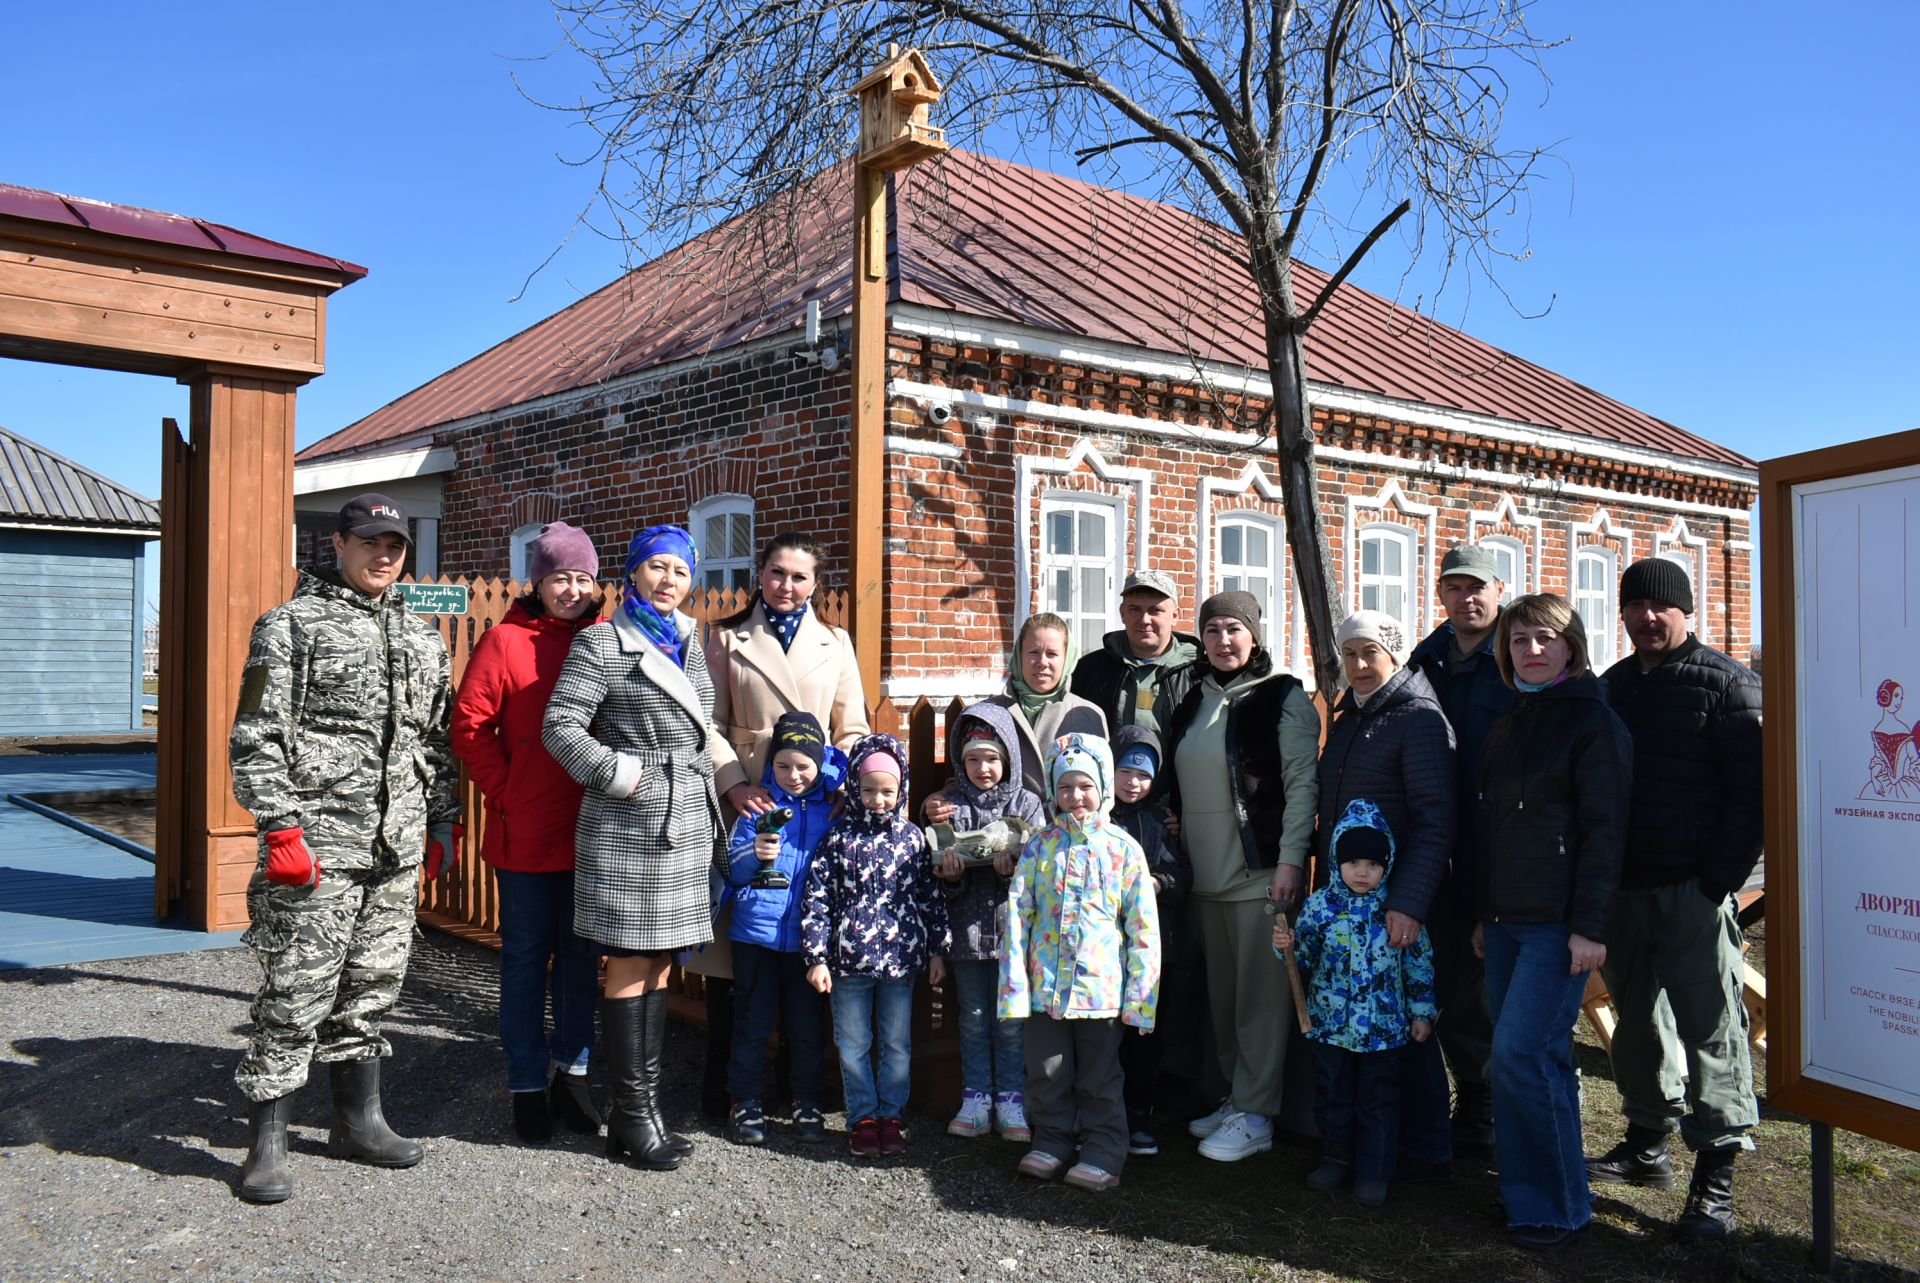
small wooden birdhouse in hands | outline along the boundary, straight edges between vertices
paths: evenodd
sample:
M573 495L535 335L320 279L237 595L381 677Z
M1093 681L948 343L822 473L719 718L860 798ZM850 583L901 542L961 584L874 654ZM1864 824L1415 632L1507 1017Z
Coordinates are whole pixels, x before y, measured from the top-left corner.
M891 46L889 59L857 83L850 92L860 99L861 121L858 161L863 168L879 171L900 171L949 149L942 130L929 124L929 107L941 97L941 85L918 50L897 51Z

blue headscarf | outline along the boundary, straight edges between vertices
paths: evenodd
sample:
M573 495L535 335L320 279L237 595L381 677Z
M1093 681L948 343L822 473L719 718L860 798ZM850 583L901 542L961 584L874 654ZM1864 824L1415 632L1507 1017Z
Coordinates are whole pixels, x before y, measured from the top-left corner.
M627 578L622 601L624 613L661 652L679 666L684 667L685 659L678 630L672 618L663 614L637 592L631 577L635 569L649 558L659 553L669 553L682 559L692 573L697 567L697 554L690 534L677 526L661 525L647 528L635 535L629 546L624 571Z

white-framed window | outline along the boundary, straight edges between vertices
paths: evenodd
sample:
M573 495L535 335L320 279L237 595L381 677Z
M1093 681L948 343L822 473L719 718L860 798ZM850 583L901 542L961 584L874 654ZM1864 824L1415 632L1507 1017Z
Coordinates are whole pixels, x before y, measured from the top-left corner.
M1408 527L1385 522L1363 526L1358 533L1357 571L1354 594L1355 608L1380 611L1400 621L1407 637L1417 637L1415 610L1415 566L1416 532Z
M1492 557L1505 587L1500 604L1504 606L1516 597L1526 593L1526 551L1521 541L1512 537L1495 535L1483 538L1478 542Z
M1608 547L1592 546L1576 549L1573 559L1571 593L1573 607L1585 626L1592 667L1597 671L1611 665L1618 658L1617 559L1614 551Z
M1215 525L1212 592L1239 591L1249 592L1260 604L1268 638L1282 637L1276 585L1280 582L1281 544L1278 522L1257 512L1231 512L1218 515Z
M1057 494L1042 497L1040 506L1039 609L1057 614L1070 623L1079 655L1097 652L1107 631L1117 626L1114 609L1123 572L1120 552L1122 540L1120 509L1116 501L1090 496Z
M527 558L527 547L544 530L547 523L536 522L523 525L515 529L510 536L510 579L524 584L528 573Z
M1689 586L1693 591L1697 609L1699 604L1699 580L1697 563L1691 552L1683 549L1673 549L1659 554L1660 559L1670 562L1680 567L1686 575Z
M689 528L695 539L699 560L696 589L751 589L754 583L754 510L752 497L740 494L723 494L699 502L690 509Z

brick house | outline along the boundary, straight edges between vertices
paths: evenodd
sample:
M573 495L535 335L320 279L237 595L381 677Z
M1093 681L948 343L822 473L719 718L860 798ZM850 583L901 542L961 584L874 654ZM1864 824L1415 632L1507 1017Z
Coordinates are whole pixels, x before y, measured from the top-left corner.
M1268 391L1257 307L1229 232L1168 206L972 153L957 152L894 178L890 192L884 690L896 699L979 695L999 688L1017 620L1044 608L1068 617L1084 650L1116 623L1117 585L1135 565L1152 565L1193 586L1182 624L1203 592L1243 587L1266 600L1270 645L1298 673L1309 674L1303 625L1293 600L1273 449L1249 429ZM418 514L422 569L448 574L519 575L523 544L544 522L565 517L593 531L612 566L632 529L658 521L689 523L701 542L705 585L747 584L754 547L779 528L808 527L826 542L825 582L841 581L847 557L849 205L847 170L818 176L788 212L729 223L667 254L304 450L295 470L305 547L345 495L384 487ZM1758 476L1749 459L1355 287L1343 286L1307 343L1321 501L1344 599L1398 614L1418 637L1439 621L1432 578L1447 546L1472 539L1496 551L1513 591L1558 590L1575 599L1604 662L1623 652L1614 596L1619 569L1642 555L1673 557L1693 576L1702 640L1744 658L1753 640L1750 517ZM1302 265L1300 289L1309 296L1326 278ZM818 304L818 338L807 343L808 304Z

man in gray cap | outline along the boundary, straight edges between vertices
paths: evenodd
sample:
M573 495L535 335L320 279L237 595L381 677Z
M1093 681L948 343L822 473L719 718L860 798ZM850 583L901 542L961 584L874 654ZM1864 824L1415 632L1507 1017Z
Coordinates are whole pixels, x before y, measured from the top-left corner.
M450 659L437 631L411 613L397 584L410 543L404 510L384 494L365 494L341 508L333 538L338 568L301 573L292 600L263 614L254 627L229 744L234 794L256 819L260 859L247 891L251 927L244 937L263 968L248 1047L234 1077L249 1102L249 1149L237 1193L251 1202L279 1202L292 1195L286 1137L293 1095L306 1082L310 1061L330 1065L333 1113L329 1152L384 1167L407 1167L421 1160L423 1147L388 1128L380 1103L379 1060L391 1053L378 1024L397 999L408 960L422 855L431 878L451 867L459 853L457 770L449 751Z
M1761 685L1752 671L1692 636L1693 587L1683 565L1651 557L1626 568L1619 589L1621 617L1635 651L1605 672L1609 701L1634 738L1634 774L1626 852L1603 973L1618 1019L1610 1054L1627 1124L1625 1139L1587 1165L1590 1180L1666 1188L1674 1182L1668 1137L1675 1124L1696 1157L1684 1210L1675 1227L1682 1238L1719 1238L1736 1228L1732 1204L1734 1163L1758 1119L1742 990L1741 935L1734 895L1750 876L1762 847ZM1667 1053L1659 1004L1664 995L1685 1061L1685 1081Z
M1436 1033L1457 1090L1451 1117L1454 1149L1491 1152L1495 1136L1489 1070L1492 1051L1492 1022L1486 999L1484 965L1472 950L1474 872L1479 862L1471 838L1480 753L1491 726L1515 706L1516 694L1503 680L1493 651L1504 585L1492 554L1479 545L1465 544L1450 549L1442 561L1436 590L1447 617L1413 652L1408 663L1426 675L1455 733L1457 824L1449 874L1435 895L1427 925L1435 953L1437 994L1443 1011ZM1435 1113L1445 1112L1445 1101L1433 1102Z
M1173 578L1162 571L1142 569L1126 578L1119 608L1124 628L1105 635L1102 649L1082 657L1071 676L1070 692L1099 706L1106 715L1109 731L1117 732L1122 726L1137 725L1159 733L1192 682L1185 668L1200 655L1199 638L1175 630L1179 594Z

